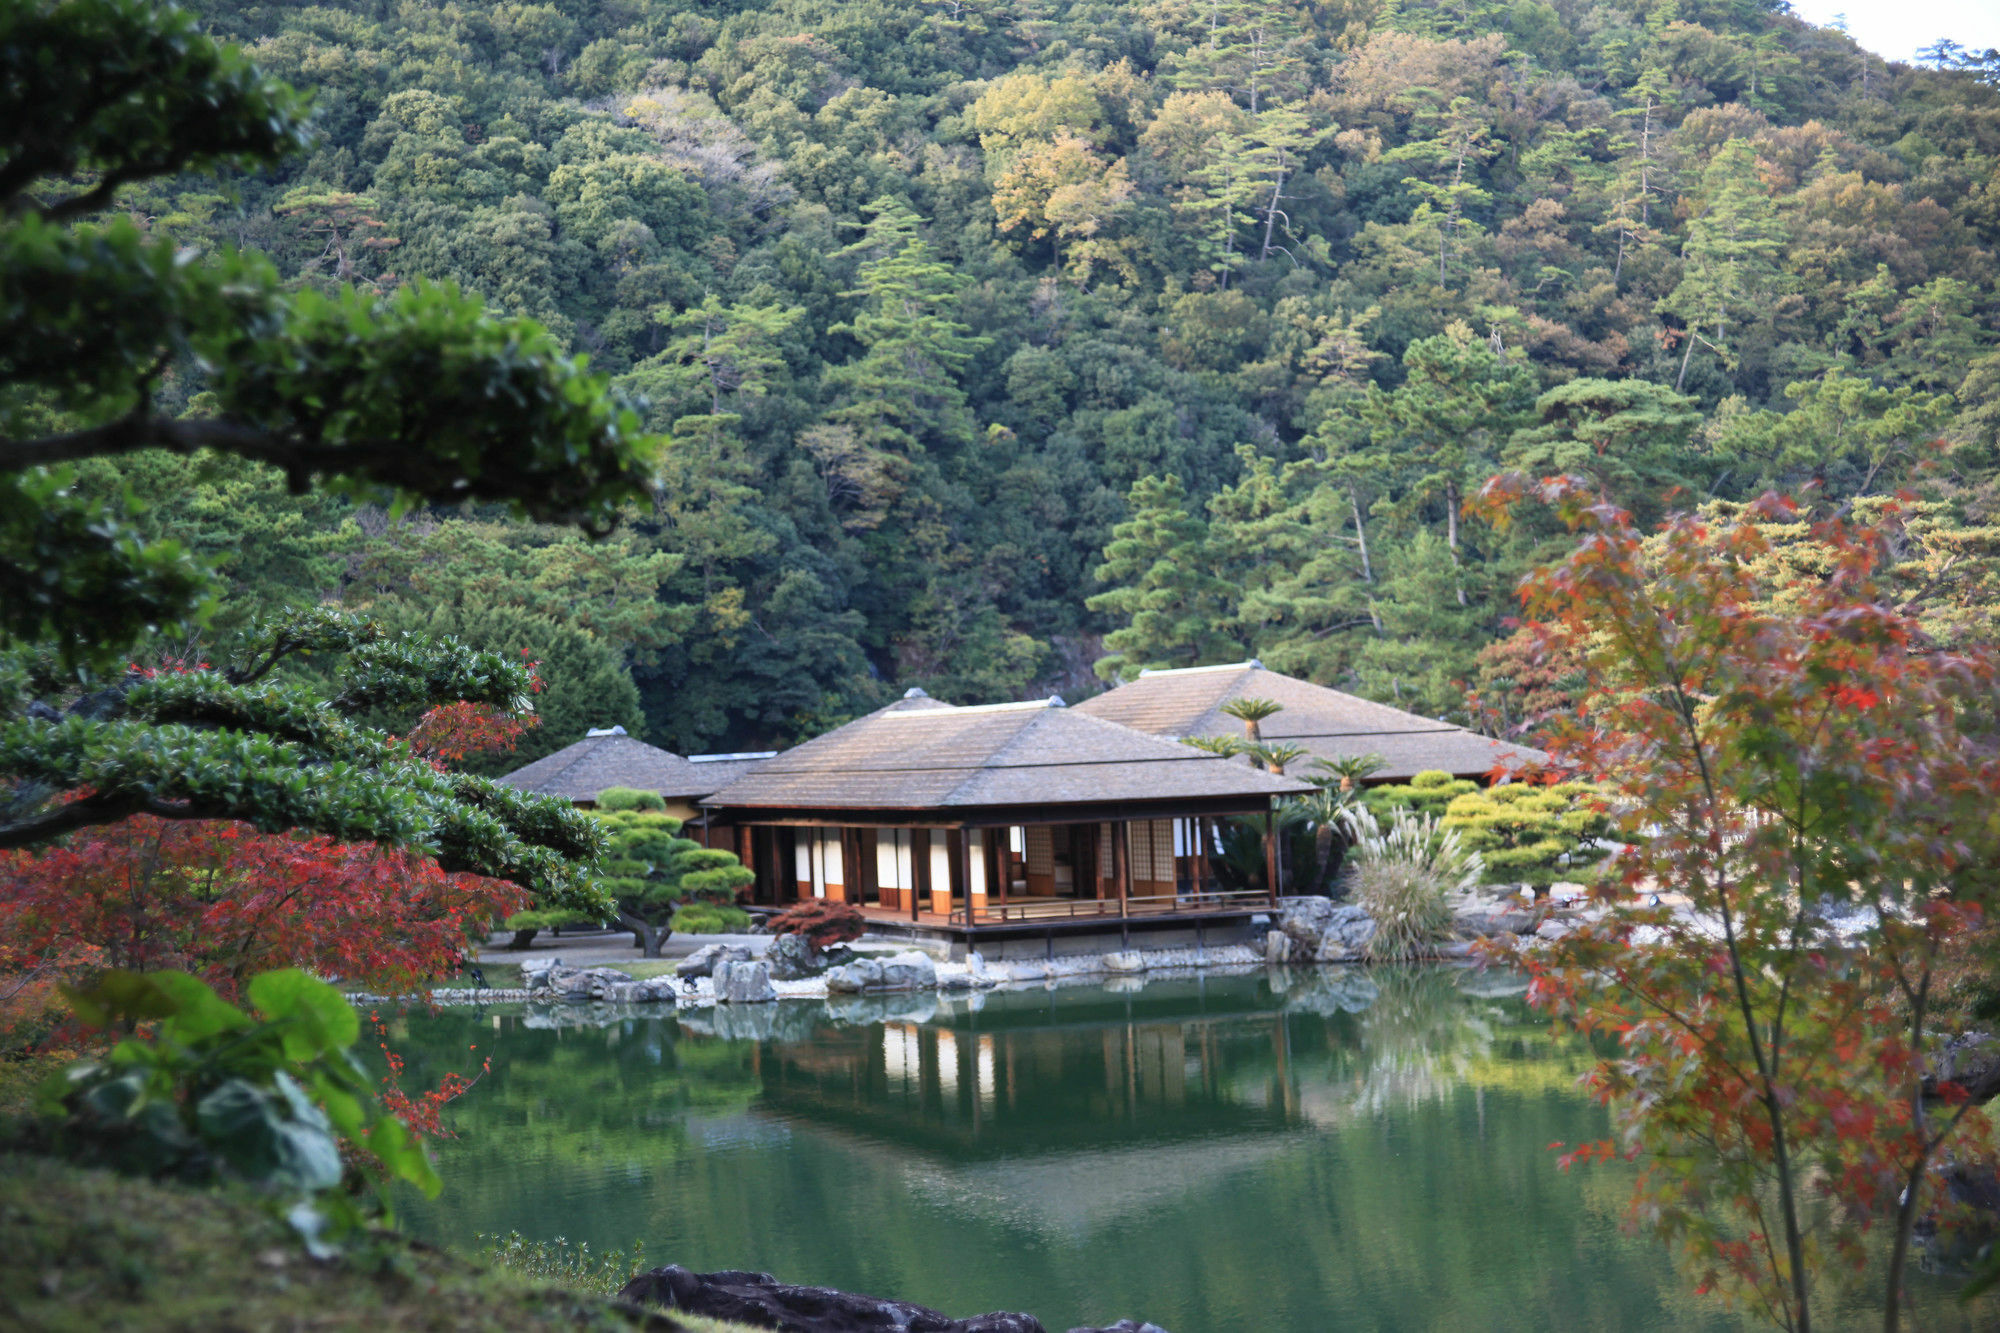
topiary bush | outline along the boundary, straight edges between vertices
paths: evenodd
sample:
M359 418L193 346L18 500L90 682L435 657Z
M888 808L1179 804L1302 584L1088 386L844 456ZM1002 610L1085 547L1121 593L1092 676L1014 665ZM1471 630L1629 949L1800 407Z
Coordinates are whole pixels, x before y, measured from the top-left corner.
M1603 792L1592 784L1570 782L1553 785L1510 783L1458 795L1447 806L1440 826L1460 834L1466 846L1483 856L1489 882L1528 883L1542 891L1557 880L1586 878L1606 854L1600 841L1612 827Z
M586 913L567 909L533 909L514 914L503 921L503 928L514 932L513 937L505 947L510 950L525 950L531 947L536 936L543 930L557 930L566 926L597 924L598 918Z
M664 813L664 801L655 793L613 787L598 793L596 815L608 829L611 846L601 886L614 901L620 925L633 931L646 958L659 958L661 943L671 934L680 913L695 902L706 900L720 907L733 901L737 892L754 882L754 875L729 851L702 847L694 840L680 836L681 821Z
M595 802L596 809L603 813L631 811L662 813L666 810L666 804L662 796L656 792L630 788L614 787L604 789L598 793Z
M671 931L683 934L711 934L748 932L754 923L749 913L737 907L704 901L686 903L676 911L671 920Z
M1370 957L1387 960L1408 959L1426 954L1452 931L1453 898L1474 892L1486 869L1479 853L1467 847L1459 832L1442 828L1436 817L1397 810L1386 830L1372 812L1363 807L1349 813L1353 844L1348 854L1348 897L1368 912L1376 928L1366 947Z
M1397 810L1408 810L1420 815L1442 816L1452 801L1461 796L1479 791L1479 784L1471 780L1454 778L1451 774L1438 770L1419 772L1406 784L1383 785L1366 790L1362 800L1378 820L1390 819Z

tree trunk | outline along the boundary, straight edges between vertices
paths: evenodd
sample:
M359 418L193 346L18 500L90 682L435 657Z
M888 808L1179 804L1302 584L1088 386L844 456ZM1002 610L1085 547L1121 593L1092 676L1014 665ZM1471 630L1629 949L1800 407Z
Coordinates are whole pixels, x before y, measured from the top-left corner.
M512 938L505 948L514 951L523 951L531 947L533 941L539 933L539 928L527 928L514 931Z
M1372 585L1374 581L1370 556L1363 517L1358 504L1358 499L1350 490L1350 504L1357 531L1357 542L1361 563L1364 582Z
M1680 392L1684 383L1696 337L1697 325L1691 323L1687 328L1687 345L1684 356L1675 385L1675 392Z
M1331 824L1324 824L1316 832L1316 856L1319 872L1311 891L1314 896L1330 897L1333 883L1343 863L1346 846Z
M643 957L647 959L659 959L662 944L672 934L670 925L657 926L621 908L617 912L620 924L634 934L636 944L641 948Z
M1456 600L1460 607L1467 607L1468 601L1462 579L1462 567L1459 554L1459 518L1460 496L1456 481L1448 481L1445 486L1445 495L1447 506L1447 541L1455 572Z
M1275 217L1278 211L1286 175L1285 169L1281 165L1266 211L1266 222L1260 259L1260 263L1267 261L1272 249Z

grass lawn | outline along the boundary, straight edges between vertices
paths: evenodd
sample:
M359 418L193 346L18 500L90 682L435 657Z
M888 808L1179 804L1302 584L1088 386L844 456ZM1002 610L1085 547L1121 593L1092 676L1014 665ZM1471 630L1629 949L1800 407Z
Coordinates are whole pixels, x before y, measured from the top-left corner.
M70 1166L35 1155L0 1155L0 1326L60 1333L149 1333L153 1331L354 1330L370 1333L412 1333L416 1330L505 1330L516 1333L562 1330L637 1330L748 1333L744 1326L624 1306L603 1296L565 1290L477 1264L389 1233L347 1258L321 1263L307 1256L294 1236L251 1197L233 1192L158 1184Z

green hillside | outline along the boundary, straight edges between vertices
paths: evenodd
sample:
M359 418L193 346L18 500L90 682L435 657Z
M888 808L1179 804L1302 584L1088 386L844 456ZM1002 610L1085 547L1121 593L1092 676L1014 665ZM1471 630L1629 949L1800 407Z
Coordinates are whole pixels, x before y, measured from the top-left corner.
M567 729L619 721L683 752L785 743L917 685L965 703L1097 687L1092 670L1242 658L1439 714L1462 715L1480 649L1504 637L1512 584L1550 535L1531 524L1500 534L1459 509L1496 468L1591 472L1617 502L1657 513L1669 492L1728 500L1810 485L1825 504L1917 485L1966 551L1988 551L2000 403L1994 252L2000 241L2000 60L1939 71L1892 65L1754 0L1554 0L1293 4L1214 0L796 0L213 4L199 10L275 75L316 91L321 143L279 175L142 188L133 208L196 252L226 244L264 249L300 284L451 279L507 311L531 314L649 400L653 426L673 436L663 497L604 547L477 513L399 515L311 496L246 470L152 458L89 474L161 499L150 518L225 562L222 631L264 605L335 597L540 658Z

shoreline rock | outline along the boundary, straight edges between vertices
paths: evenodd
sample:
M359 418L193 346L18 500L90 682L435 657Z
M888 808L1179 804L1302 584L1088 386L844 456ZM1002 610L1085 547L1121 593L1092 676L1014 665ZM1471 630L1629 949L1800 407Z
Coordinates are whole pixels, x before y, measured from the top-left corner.
M780 997L773 986L769 967L762 961L724 960L716 964L711 980L713 1000L722 1004L756 1004L776 1001Z
M900 1333L1049 1333L1039 1319L1026 1313L992 1312L958 1320L928 1307L827 1288L785 1284L766 1273L731 1270L700 1274L678 1265L669 1265L637 1275L618 1292L619 1300L798 1333L865 1333L872 1330L896 1330ZM1157 1325L1126 1319L1110 1325L1073 1327L1068 1333L1168 1333Z
M676 998L674 981L670 978L635 979L628 974L609 967L572 968L554 960L540 964L524 964L523 973L529 998L558 1000L568 1003L604 1003L619 1004L656 1003L673 1004Z

